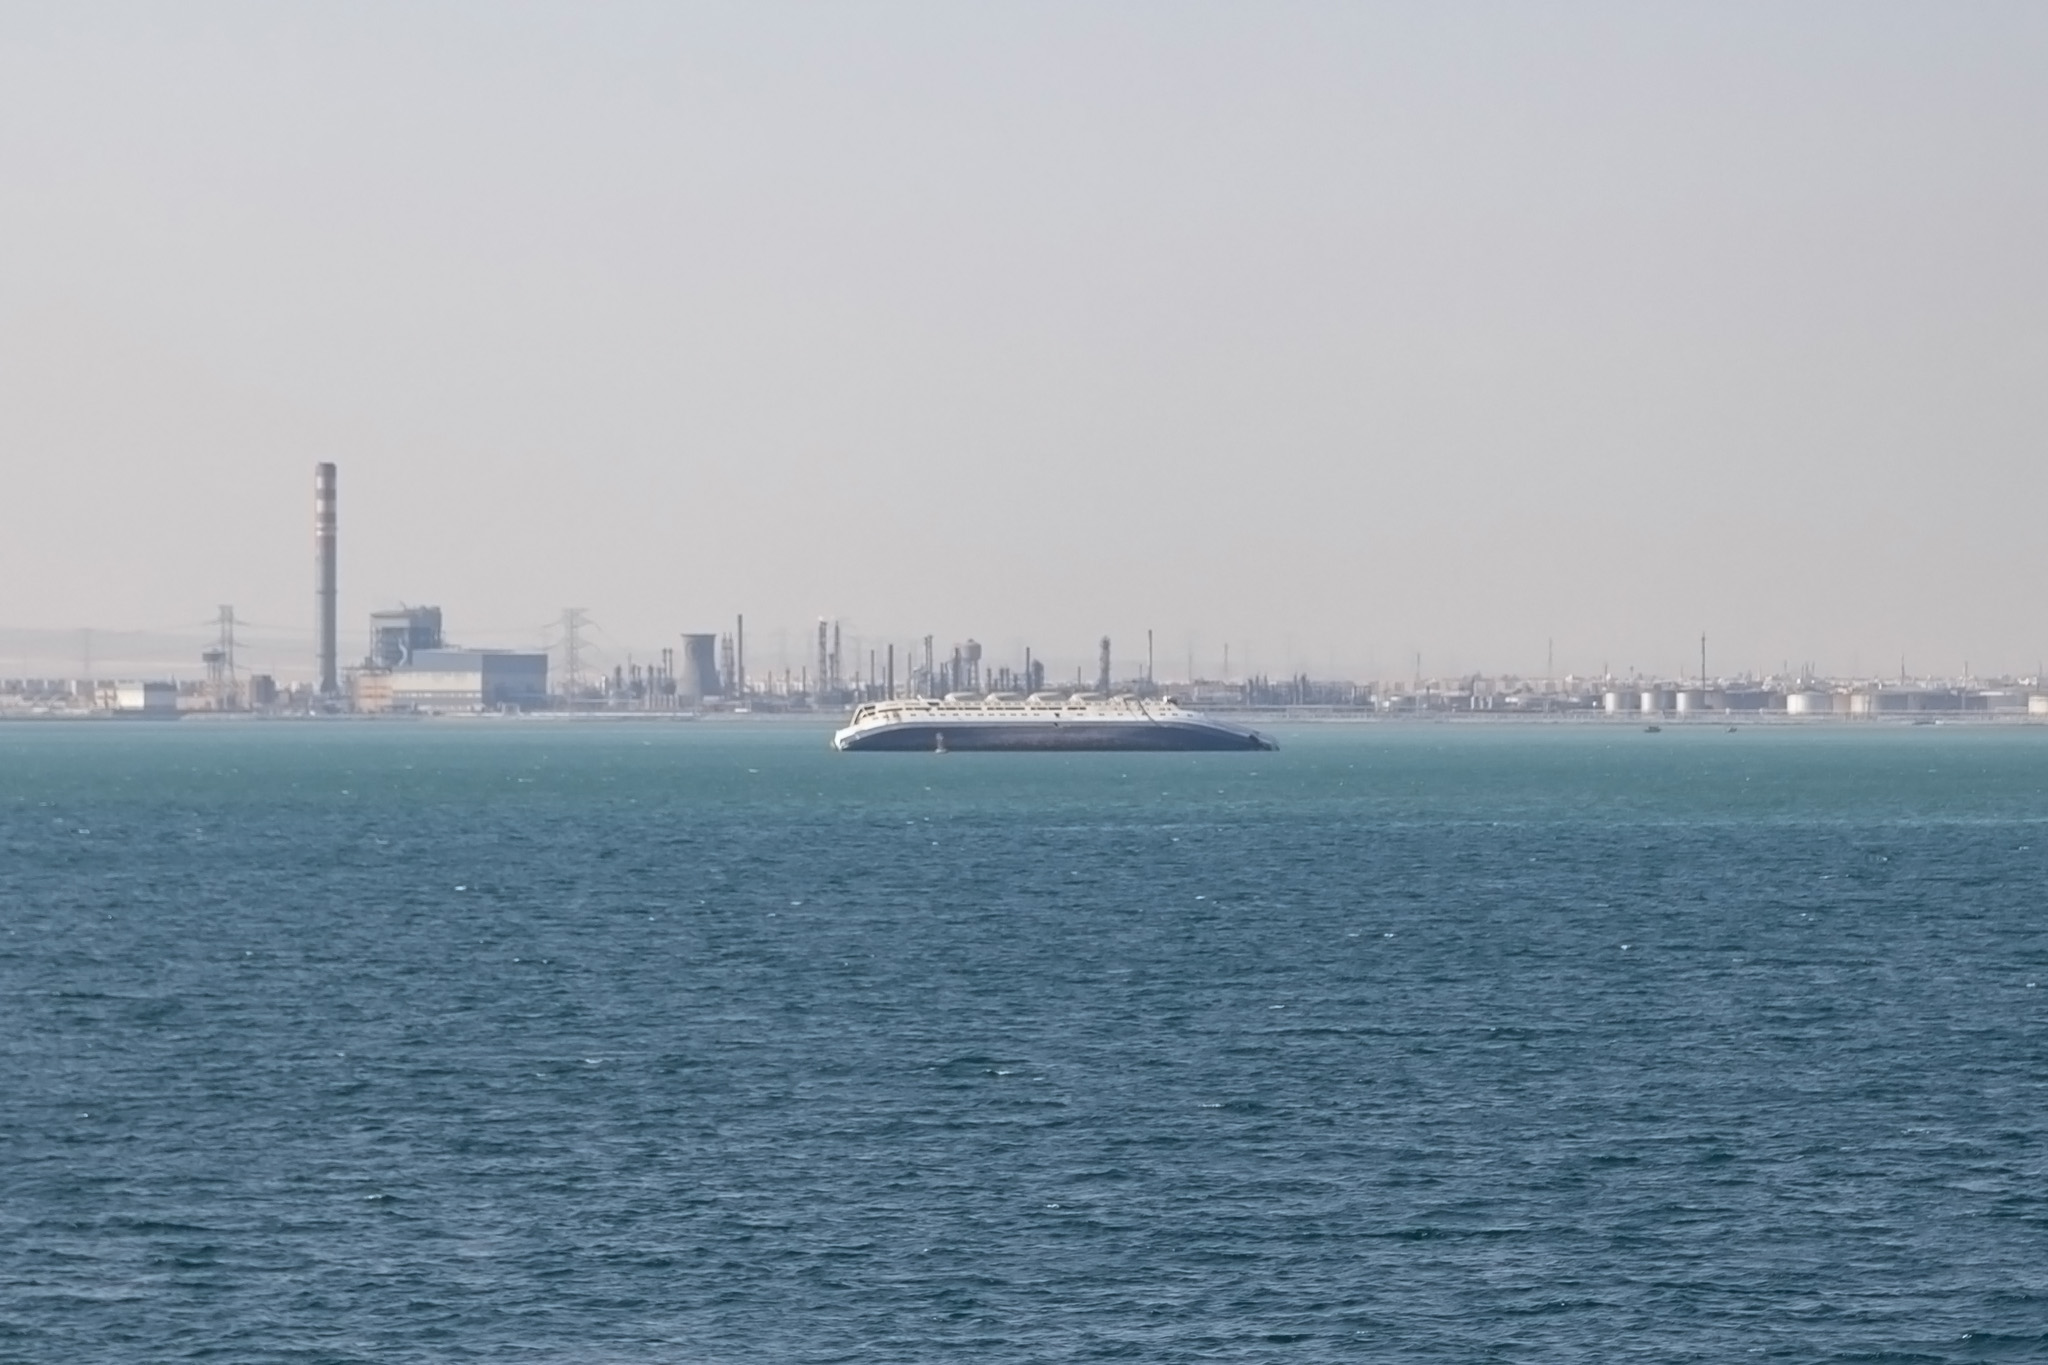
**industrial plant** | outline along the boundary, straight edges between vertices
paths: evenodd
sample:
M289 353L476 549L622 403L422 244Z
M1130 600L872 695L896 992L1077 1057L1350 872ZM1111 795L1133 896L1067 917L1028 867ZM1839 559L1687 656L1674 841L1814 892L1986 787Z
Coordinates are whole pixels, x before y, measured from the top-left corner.
M81 667L65 674L0 678L0 718L156 718L238 714L273 717L398 717L547 714L578 717L845 716L863 705L918 698L968 700L1078 695L1174 698L1208 712L1248 712L1293 719L1525 717L1648 724L1702 720L1883 720L2048 719L2048 682L2041 678L1910 677L1838 679L1788 667L1777 674L1710 675L1703 639L1698 672L1691 677L1466 675L1426 679L1418 665L1406 679L1362 681L1231 672L1228 647L1217 676L1199 676L1191 656L1181 678L1158 680L1149 631L1137 662L1120 668L1109 636L1094 642L1093 666L1055 677L1029 646L999 660L974 637L943 644L935 634L887 643L848 639L842 621L820 617L791 664L787 632L778 632L777 667L749 669L746 619L737 615L726 630L683 630L647 656L596 666L588 610L563 608L544 648L516 649L468 647L450 638L451 620L439 605L391 605L369 613L363 652L352 664L341 653L339 479L335 463L313 466L313 647L306 681L281 685L273 673L244 671L237 659L248 623L226 604L206 623L212 637L196 652L197 674L105 676L94 664L93 632L80 632Z

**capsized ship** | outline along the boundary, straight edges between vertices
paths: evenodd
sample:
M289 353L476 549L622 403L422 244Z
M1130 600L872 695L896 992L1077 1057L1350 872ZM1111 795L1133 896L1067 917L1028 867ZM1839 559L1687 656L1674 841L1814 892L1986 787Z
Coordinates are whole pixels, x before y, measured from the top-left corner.
M1278 749L1272 737L1182 708L1174 699L1041 692L1028 695L951 693L943 699L915 698L862 704L831 742L840 751L1253 751Z

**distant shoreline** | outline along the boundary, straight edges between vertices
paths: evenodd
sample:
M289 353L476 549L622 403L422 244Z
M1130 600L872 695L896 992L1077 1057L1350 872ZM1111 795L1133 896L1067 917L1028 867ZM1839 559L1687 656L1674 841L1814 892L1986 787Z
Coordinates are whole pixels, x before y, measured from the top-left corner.
M2048 716L2023 713L1849 714L1792 715L1768 712L1716 713L1666 716L1614 715L1591 711L1536 713L1472 712L1407 713L1323 712L1310 709L1248 708L1207 712L1250 723L1319 726L1563 726L1614 730L1747 728L1934 727L2019 727L2048 725ZM851 713L753 712L660 713L656 712L384 713L305 714L195 711L152 716L98 712L0 711L0 724L99 724L156 726L174 722L210 727L224 725L477 725L502 724L576 726L599 725L678 725L803 727L828 732L845 724Z

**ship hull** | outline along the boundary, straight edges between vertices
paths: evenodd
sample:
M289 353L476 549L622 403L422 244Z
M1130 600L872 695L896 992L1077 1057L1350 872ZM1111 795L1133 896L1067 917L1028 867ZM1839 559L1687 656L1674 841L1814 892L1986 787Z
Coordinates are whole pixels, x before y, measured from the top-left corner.
M841 731L833 743L843 751L948 752L1127 752L1254 751L1278 748L1272 740L1256 732L1210 722L1083 721L1032 723L1008 723L952 719L920 719Z

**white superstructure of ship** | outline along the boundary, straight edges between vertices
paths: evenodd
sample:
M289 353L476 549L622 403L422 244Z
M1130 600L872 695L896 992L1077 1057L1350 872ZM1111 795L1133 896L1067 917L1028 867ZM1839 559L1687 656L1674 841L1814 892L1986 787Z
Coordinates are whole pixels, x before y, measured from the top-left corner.
M1171 697L1040 692L1029 695L950 693L942 699L912 698L861 704L831 742L840 751L1133 751L1272 750L1278 747L1272 737L1183 708Z

